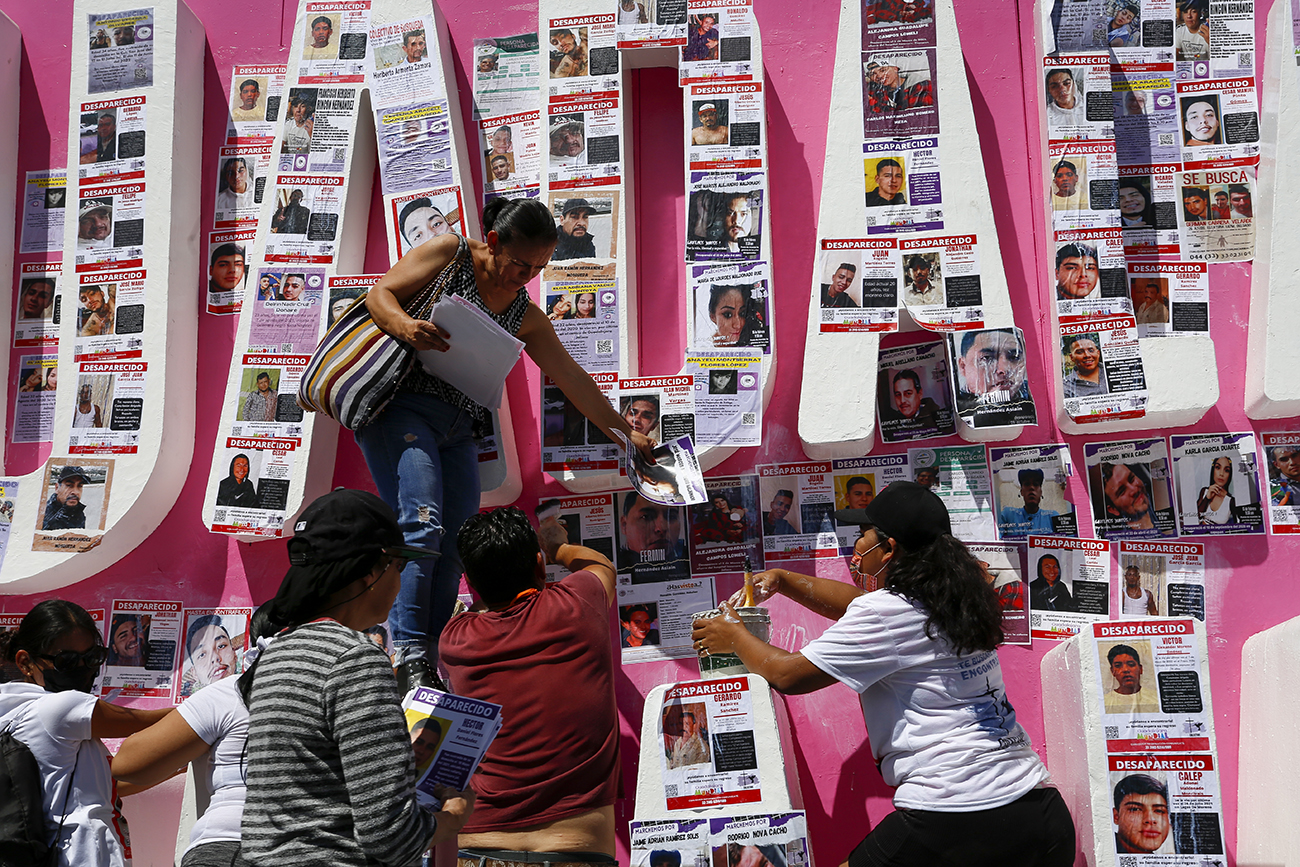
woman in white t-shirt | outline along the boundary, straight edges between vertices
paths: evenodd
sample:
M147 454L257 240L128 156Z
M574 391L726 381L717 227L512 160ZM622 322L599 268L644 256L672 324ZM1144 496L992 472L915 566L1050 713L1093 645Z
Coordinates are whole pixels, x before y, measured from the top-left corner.
M733 653L781 692L801 695L842 681L859 693L872 751L886 784L896 787L894 812L880 821L847 858L847 866L908 865L979 867L1066 867L1075 861L1074 825L1060 794L1045 784L1049 774L1032 749L1005 691L995 646L1002 641L1000 609L987 572L951 532L949 516L941 500L924 486L900 480L886 487L864 508L835 511L837 522L861 526L850 567L856 585L774 569L754 576L755 604L779 593L837 622L797 653L786 653L749 634L725 602L723 617L696 621L693 636L697 649L706 654Z
M159 723L125 740L114 759L114 778L146 787L174 776L189 763L193 762L201 812L191 831L190 842L182 857L181 867L210 867L240 864L240 829L246 793L244 757L249 715L237 688L238 674L231 668L223 678L198 690ZM245 653L245 667L250 667L278 630L270 620L267 602L254 613L249 629L258 646Z
M0 634L0 661L16 665L24 680L0 684L0 730L8 730L33 753L41 774L46 842L57 850L57 864L66 867L130 867L129 832L120 811L120 797L131 792L115 784L109 769L109 755L100 738L123 738L150 725L171 711L122 708L97 699L91 693L95 679L107 656L97 625L82 607L63 600L48 600L38 604L24 617L17 631Z

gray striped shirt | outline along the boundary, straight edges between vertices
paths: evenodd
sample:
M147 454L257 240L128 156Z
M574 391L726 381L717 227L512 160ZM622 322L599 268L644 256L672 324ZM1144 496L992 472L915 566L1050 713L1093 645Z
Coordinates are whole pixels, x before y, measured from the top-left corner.
M242 823L242 858L254 865L407 865L418 860L437 827L435 817L416 803L413 753L389 659L369 638L330 619L302 626L273 643L259 662L254 686L248 738L247 798Z

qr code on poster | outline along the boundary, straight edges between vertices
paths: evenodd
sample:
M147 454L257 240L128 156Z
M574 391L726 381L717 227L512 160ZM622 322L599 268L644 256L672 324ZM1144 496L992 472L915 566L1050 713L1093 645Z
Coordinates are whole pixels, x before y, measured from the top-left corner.
M747 412L741 414L741 422L742 426L752 426L756 424L756 413L752 412Z
M665 795L670 798L677 797L678 795L678 786L675 784L665 784L664 788L665 790Z
M606 354L612 352L612 340L596 340L596 349L597 353Z
M1175 135L1172 133L1160 133L1158 136L1158 144L1161 146L1171 146L1175 144Z
M1104 734L1107 739L1118 739L1119 735L1119 728L1116 726L1104 726Z

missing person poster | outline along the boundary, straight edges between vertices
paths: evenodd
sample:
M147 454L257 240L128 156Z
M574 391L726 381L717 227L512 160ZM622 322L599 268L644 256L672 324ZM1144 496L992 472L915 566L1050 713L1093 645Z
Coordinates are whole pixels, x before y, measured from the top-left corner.
M681 437L694 437L694 376L684 375L638 378L622 378L618 380L616 408L633 430L661 443L669 443Z
M1177 181L1183 167L1176 157L1170 157L1168 162L1148 163L1145 158L1136 165L1120 161L1118 195L1126 258L1147 260L1160 258L1178 259L1181 254L1179 227L1179 214L1183 206ZM1168 99L1172 107L1173 99L1171 94Z
M835 498L835 512L844 509L865 509L878 493L894 481L910 479L907 455L895 454L846 459L836 459L832 461L832 481ZM835 530L839 544L839 553L843 556L851 556L856 542L860 535L860 524L855 522L842 523L835 519Z
M617 91L612 90L601 94L579 93L572 96L553 97L547 106L547 114L544 122L548 139L546 161L549 185L552 190L568 190L585 187L618 185L622 175L622 120Z
M897 238L866 238L862 239L821 239L819 246L820 325L819 333L866 332L896 332L899 324L898 299L902 269Z
M1171 452L1181 534L1185 536L1235 534L1264 534L1265 528L1258 479L1259 457L1254 433L1175 435L1171 436Z
M619 56L616 44L616 13L605 13L547 20L547 30L541 35L548 40L549 97L589 92L605 92L618 90Z
M451 185L454 179L447 100L435 100L387 110L377 110L375 115L379 148L379 162L383 189L387 193L402 193L412 190Z
M768 262L757 261L731 264L692 264L688 266L691 317L688 329L688 340L690 349L739 348L761 349L766 356L772 353L769 324L771 320L771 274Z
M833 515L836 505L831 462L808 463L759 466L759 502L762 511L764 558L769 569L783 561L838 557L840 553Z
M500 705L476 699L455 695L421 686L403 701L403 712L411 738L411 745L415 761L417 801L426 808L436 810L442 805L435 793L435 787L445 786L461 791L469 788L471 778L503 724Z
M763 168L763 128L765 119L762 81L753 82L710 84L691 87L687 99L689 108L687 142L689 168L693 171Z
M67 204L67 170L26 171L22 197L20 254L49 253L61 252L63 247L64 216Z
M228 474L219 481L216 499L212 532L242 535L279 536L283 534L289 486L296 451L302 443L297 437L274 438L264 437L228 437L220 465L228 467Z
M1178 81L1175 86L1180 120L1180 139L1182 143L1182 158L1185 163L1228 160L1246 157L1258 157L1260 153L1258 105L1254 77L1247 75L1213 80L1192 80Z
M574 360L588 373L617 371L619 360L619 300L616 280L604 281L548 282L543 283L544 309L561 342Z
M543 376L541 421L542 470L553 475L565 473L598 470L605 471L618 470L623 449L594 423L587 419L550 378ZM618 398L618 376L616 372L592 372L591 377L603 394L613 401ZM654 407L656 422L658 404L656 400Z
M474 112L477 119L490 118L535 110L541 74L541 62L538 34L533 32L511 36L474 39Z
M1028 535L1078 536L1078 522L1076 508L1068 488L1073 472L1068 445L1060 443L1017 447L990 447L989 454L993 483L994 508L997 519L998 538L1005 540L1024 540Z
M78 193L78 224L74 263L76 272L81 273L123 268L139 268L143 262L145 182L140 181L79 188Z
M864 50L862 57L864 139L913 136L937 136L939 131L936 49L932 47L902 50L887 47L879 50Z
M975 429L1037 424L1036 409L1028 383L1024 334L1018 327L963 332L948 335L948 345L953 361L949 369L959 419L968 426Z
M688 0L687 41L679 55L679 84L683 87L693 84L752 80L754 76L753 47L757 37L757 29L751 0L736 0L723 4L708 0Z
M699 446L757 446L761 444L762 420L762 374L763 356L760 350L743 349L729 350L688 350L683 372L693 374L695 395L695 443Z
M709 577L691 577L683 580L644 584L620 585L618 589L618 616L620 628L621 662L628 664L696 656L691 635L693 613L711 609L714 604L714 583Z
M284 116L284 133L275 167L281 172L318 173L340 173L346 170L350 135L357 122L358 89L349 87L290 87L287 94L288 100Z
M913 448L908 450L908 459L913 481L928 488L941 498L949 513L953 535L964 541L987 540L996 538L990 477L983 446L957 446L934 448Z
M1148 396L1136 322L1133 316L1067 317L1060 321L1060 343L1064 405L1071 419L1079 423L1144 417Z
M1145 867L1157 865L1177 865L1183 867L1226 864L1223 831L1220 777L1214 753L1152 755L1108 755L1108 802L1114 804L1112 816L1117 863Z
M1050 197L1053 229L1057 231L1116 227L1119 221L1116 187L1118 167L1114 139L1051 141L1048 150L1049 170L1051 174Z
M654 464L649 462L621 431L614 431L625 442L623 474L629 478L635 491L645 500L669 506L688 506L705 502L706 494L703 478L691 436L684 436L666 441L653 449Z
M279 354L310 355L318 344L321 332L323 300L326 284L324 269L292 265L260 269L257 276L259 288L253 302L253 315L245 351L254 354Z
M274 202L275 208L272 214L264 258L269 263L317 264L332 264L337 248L337 233L341 212L345 179L342 175L280 175L275 176Z
M1031 642L1029 592L1024 577L1025 545L1020 543L973 542L966 545L968 549L992 577L992 587L997 595L1002 616L1001 623L1005 644L1029 646Z
M100 695L120 689L122 696L171 698L178 650L182 642L182 603L178 601L152 601L128 599L115 599L111 607L108 638L108 654Z
M302 375L311 357L306 355L259 353L244 353L241 359L240 388L235 401L235 420L231 428L232 435L238 437L299 438L303 432L303 409L297 405L296 399Z
M688 177L686 228L686 259L694 262L715 261L720 262L755 261L761 256L764 199L766 184L765 171L698 172L690 171Z
M810 846L806 828L806 818L803 812L740 817L709 818L712 867L748 867L753 864L768 867L807 867L811 862Z
M1129 286L1139 338L1154 337L1173 337L1198 334L1209 335L1209 279L1208 266L1205 262L1162 261L1158 262L1133 262L1128 265Z
M237 65L232 69L229 114L226 145L245 143L251 139L273 139L281 114L280 109L284 92L287 69L285 64Z
M107 13L93 13L88 16L87 92L92 94L105 93L152 86L154 82L154 23L153 6Z
M385 110L424 101L432 97L436 100L446 100L446 90L440 59L431 55L429 49L430 37L436 33L433 17L427 16L389 22L369 28L371 69L368 77L375 109Z
M1179 127L1174 92L1175 66L1171 58L1163 61L1113 65L1111 70L1117 151L1121 165L1150 162L1179 161L1181 152L1178 142Z
M1102 540L1030 535L1028 539L1028 575L1033 576L1029 583L1030 626L1033 639L1067 639L1083 630L1088 624L1109 618L1110 574L1110 543Z
M216 199L213 228L230 230L246 226L254 229L260 217L262 197L271 169L273 145L268 142L220 147Z
M1190 617L1205 621L1205 543L1179 540L1169 542L1121 541L1119 551L1119 614L1124 618L1150 616Z
M141 360L83 362L77 365L77 401L74 407L67 451L72 455L133 454L138 453L140 432L145 405L145 391L148 363Z
M58 287L62 280L62 264L58 262L22 263L19 282L14 325L13 348L57 347L58 341L59 319L55 314L62 306Z
M743 572L747 561L754 572L763 570L762 524L759 503L759 489L757 475L713 477L705 479L707 498L704 503L691 506L688 510L691 560L692 575L711 575Z
M664 794L667 810L686 810L754 803L763 799L756 752L752 698L747 677L676 683L665 691L659 717L659 733L662 741Z
M10 540L15 503L18 494L19 480L13 479L0 479L0 567L2 565ZM102 630L103 611L99 609L99 625ZM7 624L0 622L0 631L6 631ZM15 623L11 625L16 629L19 624Z
M363 84L366 79L367 38L370 20L370 0L326 0L326 2L307 2L305 12L305 25L297 35L301 47L297 84Z
M446 234L465 236L463 217L464 209L462 193L459 185L419 190L385 197L388 236L392 258L399 258L414 248L436 237Z
M539 502L536 512L539 524L549 520L557 521L567 535L568 543L594 549L614 562L614 493L605 493L580 496L545 499ZM546 566L546 582L551 583L561 580L570 573L561 564L548 562Z
M1290 534L1300 532L1300 431L1292 432L1261 432L1262 456L1269 486L1269 525L1271 534Z
M944 229L939 163L939 140L937 136L921 136L913 138L871 140L864 143L863 147L866 223L868 235L890 235L907 233L940 231Z
M1066 57L1050 56L1042 57L1043 87L1049 139L1053 141L1072 139L1105 140L1114 138L1114 119L1110 54L1103 52L1072 54ZM1102 48L1106 46L1078 44L1078 39L1069 51L1085 51L1089 48Z
M145 108L146 96L135 96L80 104L79 164L77 168L78 185L83 186L143 180L145 173L145 141L146 135Z
M1084 454L1094 521L1094 531L1098 538L1125 539L1165 538L1178 536L1167 444L1163 438L1128 441L1084 444Z
M248 251L256 238L257 230L254 224L241 229L217 231L208 234L208 259L209 265L206 303L208 313L222 315L236 314L241 310L244 292L248 276ZM259 284L259 294L265 298L272 297L274 292L263 292ZM269 278L265 288L269 289Z
M709 831L709 819L686 819L677 821L630 822L630 867L710 867Z
M249 626L253 612L251 607L229 607L223 608L184 608L180 662L173 701L178 704L204 687L230 677L238 677L245 669L245 655L252 643Z
M1104 228L1057 231L1054 236L1056 253L1053 267L1057 313L1062 319L1073 321L1084 318L1132 314L1125 276L1125 237L1121 228Z
M90 550L99 544L106 526L106 517L109 506L115 460L111 458L79 458L75 459L52 457L47 459L42 476L44 480L43 507L37 512L36 530L32 545L33 551L80 552Z
M686 0L619 0L616 13L616 31L617 47L620 51L628 49L686 46L687 5Z
M900 239L900 251L904 276L901 300L916 323L927 330L943 332L976 330L985 327L977 240L975 234L917 239L907 238Z
M76 315L76 338L73 345L74 360L78 362L138 358L142 356L147 272L143 269L124 271L102 271L79 275L77 306L68 312Z
M13 424L10 434L12 442L52 442L58 378L58 354L19 355L19 387L15 396Z
M536 187L539 183L542 154L541 147L541 114L534 110L484 118L477 122L484 142L484 167L485 191L499 193Z
M948 360L944 340L937 340L908 346L881 350L879 354L879 369L877 387L878 417L880 436L883 443L905 442L954 435L955 419L951 401Z
M1118 753L1161 753L1211 750L1213 722L1207 710L1205 696L1210 684L1202 681L1203 664L1192 618L1152 618L1095 623L1091 628L1103 712L1102 717L1107 733L1107 751Z
M1177 177L1182 204L1179 215L1182 257L1191 261L1218 262L1250 261L1255 256L1255 229L1253 215L1253 197L1258 156L1187 162Z
M686 538L687 523L685 506L669 506L646 499L633 490L615 493L617 553L615 558L619 587L667 582L685 582L690 580L690 563Z

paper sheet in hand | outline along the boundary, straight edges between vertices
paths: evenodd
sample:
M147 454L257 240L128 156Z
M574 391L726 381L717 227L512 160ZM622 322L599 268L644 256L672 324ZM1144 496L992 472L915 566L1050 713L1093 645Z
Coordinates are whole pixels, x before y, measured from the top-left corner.
M412 749L416 762L417 800L421 805L441 809L441 800L435 795L435 787L442 785L458 790L469 789L469 781L502 725L501 706L423 687L416 690L403 701L403 710L412 738Z
M518 361L524 345L471 303L458 296L441 299L434 307L432 320L451 335L448 341L450 348L445 352L430 350L418 352L418 358L426 371L453 386L477 403L489 409L496 409L500 404L506 376Z

